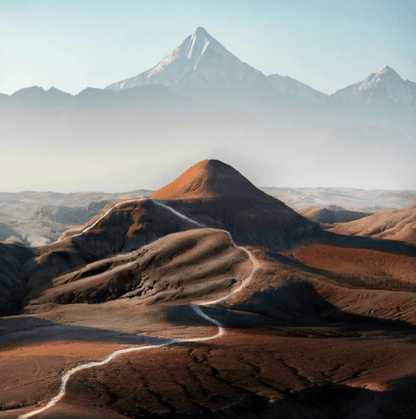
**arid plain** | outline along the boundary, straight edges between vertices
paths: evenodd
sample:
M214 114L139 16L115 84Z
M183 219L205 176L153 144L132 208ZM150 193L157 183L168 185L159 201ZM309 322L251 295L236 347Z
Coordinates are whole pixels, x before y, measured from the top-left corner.
M365 209L321 209L304 207L297 212L259 189L229 165L216 160L205 160L190 168L171 183L153 193L151 198L132 196L106 204L84 226L73 226L52 243L32 248L16 242L0 243L2 302L0 324L0 418L275 418L413 418L416 405L416 246L416 206L372 213Z

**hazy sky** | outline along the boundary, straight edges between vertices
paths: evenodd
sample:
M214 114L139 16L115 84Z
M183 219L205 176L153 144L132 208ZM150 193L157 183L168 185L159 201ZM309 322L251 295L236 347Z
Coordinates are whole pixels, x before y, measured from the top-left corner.
M104 88L111 83L132 77L153 67L175 48L200 25L237 57L265 73L292 77L328 94L359 81L387 64L405 78L416 82L416 0L322 0L318 1L294 0L261 1L257 0L135 0L0 0L0 93L11 94L22 88L36 85L48 89L52 86L75 95L88 87ZM239 137L233 145L225 133L217 135L217 145L210 130L199 137L162 140L150 136L122 142L116 135L106 146L91 140L80 144L57 137L50 142L36 140L30 136L19 143L0 134L0 191L39 190L71 191L78 190L123 190L160 187L189 166L205 158L218 158L233 165L256 184L266 186L342 186L388 189L415 188L414 161L394 160L394 153L378 150L380 157L372 162L362 161L353 154L349 160L343 155L336 155L324 164L303 148L287 148L282 141L290 141L284 134L274 133L270 143L273 149L257 148L257 130L252 140L241 142Z
M37 85L46 89L51 86L75 94L89 86L102 88L109 84L138 74L152 67L176 47L199 26L205 27L208 32L239 58L268 75L276 73L284 76L288 75L326 93L331 93L338 89L359 81L382 66L389 65L405 79L416 80L416 0L327 0L315 1L201 0L151 1L107 0L0 0L0 92L10 94L22 88Z

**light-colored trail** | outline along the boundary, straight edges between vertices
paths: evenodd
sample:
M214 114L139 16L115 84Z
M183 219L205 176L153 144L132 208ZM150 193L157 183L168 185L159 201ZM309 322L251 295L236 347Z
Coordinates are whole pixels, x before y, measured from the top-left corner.
M66 386L71 376L80 371L95 367L103 366L111 361L118 356L132 352L136 352L148 349L164 347L174 344L192 342L199 342L216 339L225 334L225 328L220 322L204 313L201 307L216 304L229 298L240 291L246 286L247 282L250 282L258 266L257 262L250 251L235 244L230 233L226 230L216 229L227 233L230 240L234 246L244 251L249 257L253 265L250 274L241 282L240 286L221 298L206 302L195 302L190 305L197 315L203 318L218 327L217 333L211 336L178 340L169 340L163 343L152 345L141 346L117 350L101 361L96 361L78 366L66 372L62 378L59 393L43 407L28 413L19 416L18 419L27 419L35 416L49 409L58 403L64 397L66 390ZM86 228L81 232L71 237L75 237L80 236L94 227L115 208L123 204L130 202L136 202L147 198L141 198L121 202L111 207L91 225ZM154 203L170 211L177 216L201 228L209 228L209 227L191 219L161 202L155 200Z
M108 215L109 215L111 211L120 206L127 203L134 202L139 202L144 201L148 198L138 198L136 199L132 199L119 202L116 204L107 209L101 216L90 225L84 229L80 232L69 237L67 238L70 239L76 237L81 236L93 228L103 219Z

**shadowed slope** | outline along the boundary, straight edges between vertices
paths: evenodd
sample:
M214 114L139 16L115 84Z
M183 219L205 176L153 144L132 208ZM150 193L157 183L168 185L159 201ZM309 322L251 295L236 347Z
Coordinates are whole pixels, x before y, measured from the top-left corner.
M26 278L22 274L22 267L26 261L33 257L33 253L30 249L18 244L0 243L0 316L15 314L21 309L22 301L28 290Z

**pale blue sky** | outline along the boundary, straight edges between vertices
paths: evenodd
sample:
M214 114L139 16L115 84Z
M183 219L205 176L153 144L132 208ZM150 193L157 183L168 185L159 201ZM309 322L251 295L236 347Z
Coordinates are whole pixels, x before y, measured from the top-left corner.
M239 58L268 75L276 73L292 77L326 93L332 93L338 89L359 81L382 66L389 65L405 79L416 81L416 1L366 0L277 1L215 0L140 1L52 0L0 0L0 92L10 94L21 88L36 85L46 88L51 86L75 94L89 86L103 88L110 83L139 74L155 65L199 26L205 27L208 32Z

